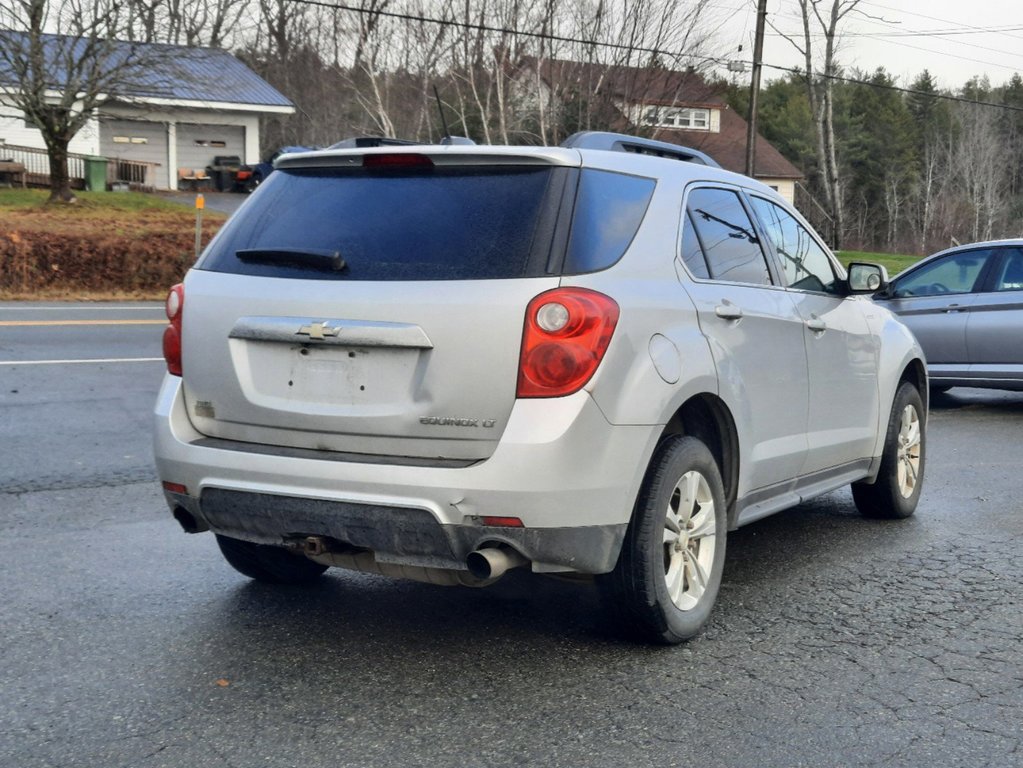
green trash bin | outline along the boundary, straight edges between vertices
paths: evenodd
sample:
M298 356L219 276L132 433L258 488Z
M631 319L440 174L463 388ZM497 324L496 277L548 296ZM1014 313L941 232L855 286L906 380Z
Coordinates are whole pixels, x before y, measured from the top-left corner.
M86 186L89 191L106 191L107 167L108 160L104 157L94 156L85 158L85 176Z

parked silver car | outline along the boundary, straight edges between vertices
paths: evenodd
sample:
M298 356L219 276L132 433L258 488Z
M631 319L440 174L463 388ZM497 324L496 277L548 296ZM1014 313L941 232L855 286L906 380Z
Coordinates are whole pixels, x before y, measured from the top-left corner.
M866 516L905 518L916 509L924 474L927 379L921 349L904 325L865 296L884 286L881 267L853 264L849 277L798 214L774 190L680 147L611 134L587 133L557 148L445 146L334 150L285 156L169 295L164 349L169 368L156 405L155 454L168 505L186 532L213 531L229 564L256 580L301 583L335 565L442 584L484 586L518 565L537 573L591 575L624 627L649 640L671 643L693 636L706 621L721 583L727 531L852 482L855 503Z
M1000 240L963 245L934 254L897 276L874 300L896 313L915 334L925 352L932 389L944 390L956 386L1023 390L1023 240Z

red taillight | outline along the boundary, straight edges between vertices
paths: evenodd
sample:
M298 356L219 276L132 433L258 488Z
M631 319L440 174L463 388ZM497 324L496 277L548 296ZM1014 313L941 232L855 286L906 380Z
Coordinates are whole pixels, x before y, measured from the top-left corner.
M362 167L367 168L392 168L415 167L422 168L435 166L432 159L425 155L414 153L395 153L391 154L368 154L363 157Z
M182 346L181 342L184 295L182 283L171 287L166 300L165 307L166 314L170 323L166 328L163 335L163 354L167 364L167 372L178 376L182 376Z
M172 493L183 495L187 495L187 487L182 484L164 481L162 484L163 489Z
M535 297L527 308L520 361L517 394L519 398L556 397L574 393L587 383L599 365L609 344L619 317L619 307L610 297L594 291L580 288L558 288Z

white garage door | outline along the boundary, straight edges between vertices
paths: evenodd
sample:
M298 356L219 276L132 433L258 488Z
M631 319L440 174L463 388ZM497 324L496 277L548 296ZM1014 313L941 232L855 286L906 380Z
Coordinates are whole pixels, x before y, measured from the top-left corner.
M213 164L214 156L233 155L243 159L245 154L245 128L241 126L182 124L177 125L178 163L179 167L197 169L203 169Z
M100 120L100 154L106 157L127 159L157 164L154 182L156 187L164 189L168 188L167 147L167 129L164 123L124 120Z

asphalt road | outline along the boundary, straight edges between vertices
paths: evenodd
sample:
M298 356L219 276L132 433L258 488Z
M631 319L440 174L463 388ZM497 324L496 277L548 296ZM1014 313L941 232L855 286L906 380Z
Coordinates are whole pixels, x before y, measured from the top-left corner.
M149 456L149 413L162 373L159 350L161 312L158 305L0 305L0 745L0 765L6 768L156 766L691 766L1023 766L1023 503L1019 495L1023 394L955 390L933 403L925 494L916 517L895 523L861 520L844 490L730 534L723 590L705 634L681 648L632 646L608 631L592 588L513 574L489 590L449 589L337 572L310 589L269 588L248 582L222 562L210 535L182 535L164 507ZM68 324L89 319L151 321L147 324Z

